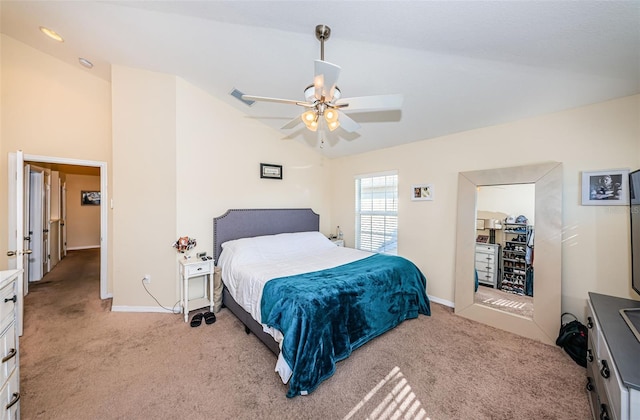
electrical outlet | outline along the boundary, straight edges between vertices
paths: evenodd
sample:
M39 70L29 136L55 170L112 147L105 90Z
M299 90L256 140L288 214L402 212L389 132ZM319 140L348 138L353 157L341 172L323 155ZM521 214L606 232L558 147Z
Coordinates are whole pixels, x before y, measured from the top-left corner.
M149 274L145 274L143 280L143 282L147 284L151 283L151 276Z

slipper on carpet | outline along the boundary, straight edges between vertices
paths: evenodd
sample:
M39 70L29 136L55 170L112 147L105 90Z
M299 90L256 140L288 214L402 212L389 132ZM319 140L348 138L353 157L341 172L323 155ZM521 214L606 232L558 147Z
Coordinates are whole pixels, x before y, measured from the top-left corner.
M191 327L196 327L201 325L203 317L203 314L201 313L196 313L192 318L190 324Z
M214 313L212 312L208 312L208 311L203 314L206 324L211 324L215 322L216 321L216 317Z

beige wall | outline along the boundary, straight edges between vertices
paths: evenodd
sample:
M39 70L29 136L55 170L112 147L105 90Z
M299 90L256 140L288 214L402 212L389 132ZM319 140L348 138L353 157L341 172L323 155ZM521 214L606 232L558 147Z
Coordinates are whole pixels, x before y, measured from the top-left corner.
M172 260L170 244L174 237L176 222L176 83L173 76L114 66L112 70L113 158L113 186L112 191L114 232L112 246L114 270L113 306L152 306L152 299L141 286L141 280L145 274L150 274L155 297L166 306L172 307L175 301L175 264Z
M92 75L85 68L70 66L4 35L0 35L0 128L0 195L3 204L0 208L0 255L0 269L8 268L7 249L7 171L8 153L23 150L26 154L96 161L111 162L111 88L109 83Z
M354 224L353 191L354 175L397 169L401 183L399 253L415 261L429 278L429 294L440 301L453 301L455 250L455 210L458 172L555 160L564 162L563 309L581 313L588 291L634 297L629 286L629 227L627 207L580 206L580 171L640 167L640 95L572 110L448 136L346 158L325 161L314 149L296 142L280 140L282 136L177 77L115 66L111 85L81 67L70 66L2 35L0 134L0 197L7 197L7 153L21 148L28 154L108 162L113 210L109 210L110 284L115 306L128 307L156 307L155 302L143 290L139 281L144 274L152 274L151 292L165 305L171 306L177 301L176 254L170 244L180 235L196 237L199 251L212 252L212 218L233 207L311 207L321 215L321 230L327 234L340 224L348 245L353 245ZM410 201L410 185L429 182L435 184L435 201ZM259 179L259 162L283 164L283 181ZM0 206L0 237L7 238L7 206ZM0 268L7 267L6 240L0 241Z
M66 196L67 211L66 215L67 243L67 249L71 250L76 249L91 248L100 246L100 206L93 206L81 205L81 191L100 191L100 176L76 175L68 174L66 177Z
M563 308L582 316L588 290L625 297L639 297L630 289L629 230L628 207L580 206L580 171L627 168L636 170L640 165L638 150L640 143L640 94L608 102L496 126L456 134L332 161L332 219L343 228L347 245L353 245L354 195L354 175L396 169L399 174L399 253L415 262L428 277L428 293L436 299L453 302L454 292L457 173L464 171L513 166L553 160L563 162L564 188L563 213L562 300ZM410 185L420 183L434 183L435 201L412 201L410 197Z
M258 122L246 119L242 113L226 105L181 79L174 76L115 66L112 71L113 101L113 154L114 170L113 199L114 239L112 244L114 259L114 306L117 310L157 306L142 286L140 280L146 273L151 275L150 291L164 306L173 307L179 298L176 260L179 256L171 245L180 235L196 238L198 245L191 253L206 251L211 255L213 251L212 219L230 208L253 207L273 208L282 207L310 207L322 215L328 214L324 161L316 151L300 144L281 141L281 133L266 128ZM259 179L259 162L283 164L284 179L280 181ZM328 217L322 216L321 222L328 232Z

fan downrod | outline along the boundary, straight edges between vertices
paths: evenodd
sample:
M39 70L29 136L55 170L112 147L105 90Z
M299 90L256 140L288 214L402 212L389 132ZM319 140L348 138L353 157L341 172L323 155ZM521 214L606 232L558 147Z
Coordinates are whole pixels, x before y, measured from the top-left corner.
M330 27L322 24L316 26L315 31L316 38L320 41L321 45L321 60L324 61L324 41L329 39L331 32L331 31Z

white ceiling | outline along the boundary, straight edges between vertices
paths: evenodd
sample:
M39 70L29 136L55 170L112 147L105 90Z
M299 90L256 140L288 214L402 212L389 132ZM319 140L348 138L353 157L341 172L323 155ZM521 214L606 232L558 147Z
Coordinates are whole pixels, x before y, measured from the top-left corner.
M278 128L303 111L294 105L257 102L251 108L229 95L234 87L247 94L304 100L303 90L313 79L313 60L320 58L320 43L315 37L315 25L327 24L333 31L325 46L325 59L342 67L338 84L344 97L402 93L405 99L401 112L349 114L363 126L354 136L339 129L326 135L326 144L320 152L331 158L497 124L615 98L640 93L640 1L242 1L0 1L0 32L76 66L81 56L95 63L91 74L109 80L111 63L176 75L201 88L247 115L281 132L283 137L309 143L310 147L319 148L317 135L300 126L292 131ZM37 29L44 25L63 35L65 43L55 43Z

